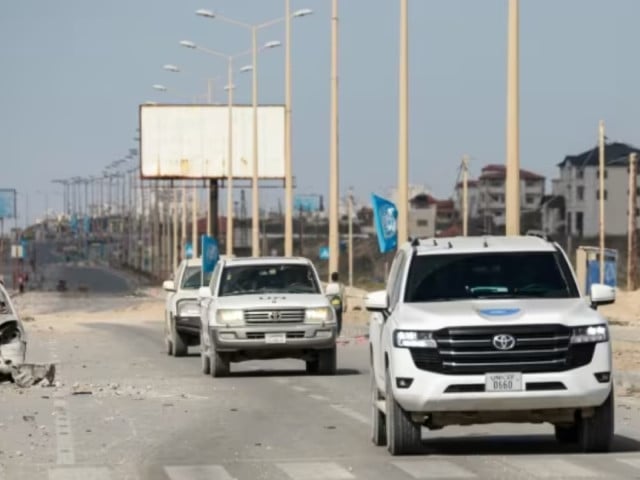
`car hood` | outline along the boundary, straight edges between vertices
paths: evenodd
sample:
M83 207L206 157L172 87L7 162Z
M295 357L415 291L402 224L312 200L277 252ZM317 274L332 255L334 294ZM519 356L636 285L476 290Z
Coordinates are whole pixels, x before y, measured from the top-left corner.
M606 322L605 318L590 307L584 298L572 298L570 299L542 299L476 300L409 304L400 304L398 314L393 314L397 328L435 330L455 326L479 326L502 325L535 324L560 324L568 326L579 326Z
M309 308L326 307L330 306L328 299L323 294L262 294L260 295L243 295L220 297L216 299L217 308L244 309L260 309L297 308Z

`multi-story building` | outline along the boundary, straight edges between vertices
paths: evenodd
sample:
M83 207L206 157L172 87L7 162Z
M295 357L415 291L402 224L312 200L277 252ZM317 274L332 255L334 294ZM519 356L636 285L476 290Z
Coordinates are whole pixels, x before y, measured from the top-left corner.
M564 233L580 237L595 237L599 232L599 155L597 147L576 155L569 155L558 165L560 176L552 181L552 195L543 210L544 228L550 233L556 233L560 230ZM605 146L604 196L605 214L605 234L610 235L626 235L628 228L628 175L629 157L631 153L640 153L637 148L623 143L612 143ZM557 196L565 199L565 210L562 224L558 221L559 213L557 207L551 200ZM640 214L636 206L636 218Z
M477 180L470 180L468 184L469 218L484 218L487 223L500 227L505 225L505 211L506 207L505 200L505 191L506 169L504 165L491 164L482 168L481 174ZM520 169L520 204L522 213L530 212L539 209L545 193L545 177L530 171ZM456 187L456 197L455 202L457 211L462 212L462 186L460 182Z

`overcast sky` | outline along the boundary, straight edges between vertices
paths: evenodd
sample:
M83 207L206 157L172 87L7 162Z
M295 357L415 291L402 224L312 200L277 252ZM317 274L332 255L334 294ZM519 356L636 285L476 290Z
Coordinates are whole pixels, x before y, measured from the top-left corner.
M105 0L7 1L0 2L0 166L0 188L16 188L20 193L19 208L23 217L27 194L32 218L43 211L46 191L51 205L60 206L62 197L51 179L99 173L108 163L124 156L133 145L139 104L147 100L174 102L206 92L205 78L225 74L225 63L204 54L179 47L178 42L186 38L212 48L232 52L250 47L247 31L193 15L197 8L206 8L252 23L282 16L284 0ZM521 0L521 166L553 178L564 155L576 153L595 146L598 119L605 119L609 139L637 144L640 125L636 54L638 50L637 21L640 16L639 0ZM505 162L506 0L410 0L411 119L410 183L427 185L439 197L451 196L461 155L470 154L474 176L484 164ZM367 200L371 192L385 194L396 182L397 134L398 2L394 0L341 0L340 91L341 191L353 185L357 195ZM325 194L328 188L330 63L330 0L292 0L293 8L313 8L315 15L295 20L293 41L294 87L293 101L294 167L299 192ZM267 51L260 59L260 101L281 104L284 97L284 49ZM238 101L250 101L250 76L238 78ZM261 33L260 41L284 40L283 27L275 27ZM175 95L155 93L150 86L159 82L174 90ZM165 63L179 64L186 73L172 74L161 70ZM276 191L264 196L275 204ZM221 101L225 93L219 88L215 93Z

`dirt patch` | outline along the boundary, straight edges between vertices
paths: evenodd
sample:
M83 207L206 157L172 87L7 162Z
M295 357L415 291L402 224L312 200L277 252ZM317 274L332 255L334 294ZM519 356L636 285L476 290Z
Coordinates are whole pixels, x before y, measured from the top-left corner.
M640 343L636 342L613 341L613 365L615 371L622 371L626 372L635 371L635 372L640 371Z
M616 300L614 304L602 307L598 310L609 319L612 324L627 326L640 326L640 290L630 292L626 291L618 290L616 296Z

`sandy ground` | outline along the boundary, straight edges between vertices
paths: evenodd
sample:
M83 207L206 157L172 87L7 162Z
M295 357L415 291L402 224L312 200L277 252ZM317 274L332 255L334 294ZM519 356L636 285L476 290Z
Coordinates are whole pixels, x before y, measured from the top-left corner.
M618 290L616 296L616 303L606 306L600 308L601 313L608 317L613 324L628 326L633 326L640 327L640 289L632 292Z

